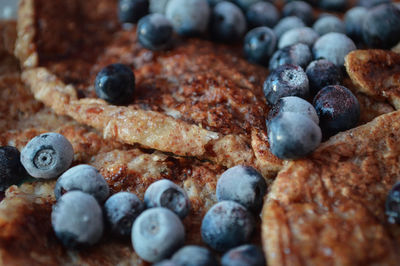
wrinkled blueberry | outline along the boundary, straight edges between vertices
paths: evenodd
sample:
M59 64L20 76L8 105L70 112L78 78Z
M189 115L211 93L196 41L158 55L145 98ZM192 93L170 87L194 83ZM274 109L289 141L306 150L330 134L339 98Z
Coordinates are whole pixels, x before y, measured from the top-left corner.
M306 98L309 93L309 84L307 76L301 67L295 65L285 64L287 65L282 65L272 71L265 81L263 86L264 94L269 105L275 105L279 99L286 96L297 96L302 98Z
M181 248L172 256L171 261L177 264L174 265L195 266L219 266L218 262L216 258L211 251L206 248L199 246L192 245L188 245Z
M320 2L318 3L320 8L331 11L341 11L345 9L347 4L347 1L345 0L322 0L317 2Z
M363 37L364 42L370 47L379 48L390 48L395 45L400 41L400 10L392 4L384 4L375 7L369 10L366 15L362 25Z
M136 23L140 18L146 15L149 11L149 1L147 0L119 0L118 9L119 20L122 22Z
M313 100L313 104L320 119L320 125L325 137L331 136L339 132L352 128L357 125L360 114L360 106L358 101L351 91L344 87L339 85L331 85L333 86L328 86L320 90Z
M355 41L358 42L362 41L362 24L367 12L367 9L363 7L354 7L346 12L345 15L344 19L346 30L346 34Z
M320 59L324 58L330 61L339 67L343 67L344 63L345 57L348 53L356 49L354 42L350 38L345 35L341 33L332 32L327 34L326 34L319 38L315 43L312 49L313 54L315 59Z
M388 218L389 223L396 224L394 223L400 224L400 182L397 182L392 188L389 192L386 201L386 214Z
M270 56L272 55L275 49L277 41L275 34L270 28L266 27L259 27L255 28L247 33L244 40L244 52L246 57L250 62L257 63L261 65L267 66L269 61Z
M170 0L149 0L149 9L150 13L154 13L165 14L167 5L169 1Z
M132 244L135 251L141 258L149 262L158 262L168 257L183 245L185 237L184 227L181 221L177 215L168 209L156 207L146 210L136 218L133 225L131 239L132 237Z
M265 258L262 250L258 246L247 244L249 245L243 245L230 250L223 255L221 259L221 266L242 266L244 265L249 266L265 266L266 264Z
M272 27L276 25L279 20L280 15L278 9L272 3L266 2L262 2L262 1L254 4L250 6L246 13L247 22L251 28L262 26Z
M20 152L15 147L7 146L1 146L0 149L0 192L5 191L9 186L14 185L19 183L23 180L26 175L25 170L21 163L20 158Z
M305 25L303 21L299 18L295 16L289 16L283 18L277 23L273 29L278 39L286 32L292 29L296 28L300 28L305 27Z
M233 201L221 201L213 206L206 214L202 220L201 231L202 238L204 242L217 251L224 251L248 242L255 226L254 218L250 212L242 205Z
M331 85L336 85L340 84L342 80L342 76L341 69L331 62L325 59L320 59L312 62L307 66L306 72L309 82L310 94L315 95L320 90L326 86Z
M134 74L131 69L127 66L122 64L112 64L105 67L97 74L95 81L95 90L98 97L112 104L119 105L128 103L132 101L132 99L135 87L135 79Z
M279 40L278 44L278 48L280 49L297 43L303 43L309 46L312 46L319 37L319 34L311 28L307 27L302 27L304 28L295 28L288 31L283 34Z
M312 54L310 48L306 45L302 43L298 43L290 46L285 47L275 52L270 60L269 65L269 70L273 70L282 65L287 64L291 64L300 66L304 69L312 59Z
M180 35L191 36L203 33L207 30L211 12L207 0L170 0L167 5L166 12L166 16L171 22L175 31Z
M54 191L57 200L65 193L69 191L75 190L79 190L91 195L95 197L101 203L105 201L109 194L109 187L103 176L100 173L95 167L88 165L83 164L71 168L62 174L57 181Z
M34 138L25 146L21 152L21 163L29 174L34 177L37 178L51 179L56 177L68 169L72 162L74 154L73 148L70 142L63 136L57 133L44 133Z
M225 1L220 3L219 3L214 7L212 11L211 26L211 31L212 35L215 40L222 41L226 42L235 41L241 38L245 32L247 28L246 20L244 15L242 11L237 6L229 2Z
M171 181L166 179L162 179L155 182L150 185L147 189L144 196L144 202L147 208L160 207L168 208L176 214L181 218L183 218L189 213L190 207L190 202L187 193L181 188L177 185Z
M358 0L357 5L360 6L367 8L371 8L378 5L382 4L386 4L391 2L391 0Z
M311 6L307 3L303 1L294 1L287 3L284 7L281 14L285 17L290 16L294 16L298 17L307 25L308 25L312 24L313 20L313 10Z
M137 29L137 34L139 43L144 47L151 50L161 50L166 49L170 46L173 34L173 29L172 25L169 21L165 16L161 14L155 13L156 14L151 14L144 17L139 21Z
M300 113L286 112L282 112L268 123L268 138L271 152L280 159L295 159L303 157L309 154L319 146L322 137L321 130L317 124L313 122L310 118Z
M51 218L53 229L57 237L66 247L73 248L92 245L99 241L103 232L103 216L101 208L94 197L81 191L72 191L63 195L53 207Z
M323 35L330 32L333 32L346 33L344 21L343 23L338 17L330 15L328 15L320 18L313 24L313 28L318 34L322 36Z

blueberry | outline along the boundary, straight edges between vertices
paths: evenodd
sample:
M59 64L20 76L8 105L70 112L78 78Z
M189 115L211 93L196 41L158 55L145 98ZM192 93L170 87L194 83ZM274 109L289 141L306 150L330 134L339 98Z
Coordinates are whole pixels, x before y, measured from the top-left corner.
M330 61L339 67L343 67L344 63L345 57L348 53L357 49L353 41L345 35L341 33L332 32L327 34L326 34L319 38L315 43L312 49L313 54L315 59L319 59L323 58Z
M292 29L296 28L300 28L305 27L305 25L303 21L299 18L295 16L289 16L284 18L283 18L275 25L274 29L273 29L278 39L286 32Z
M241 38L245 32L247 28L246 21L245 17L242 11L235 5L229 2L225 1L220 3L219 3L213 8L212 12L211 27L211 31L212 35L215 40L222 41L226 42L235 41Z
M173 33L173 29L172 25L169 21L165 16L161 14L155 13L156 14L151 14L144 17L139 21L137 29L137 34L139 43L146 48L152 50L161 50L169 48L172 40Z
M250 27L252 28L262 26L272 27L276 25L279 20L280 15L278 9L272 3L266 2L258 2L250 6L246 13L246 17Z
M118 9L119 20L124 23L126 22L131 23L135 23L142 17L146 15L149 11L149 4L148 0L119 0Z
M190 207L190 202L186 192L176 184L166 179L162 179L151 184L146 191L144 197L144 201L147 208L160 207L168 208L176 214L181 218L183 218L189 213Z
M237 202L253 212L259 212L262 206L264 196L266 192L267 188L266 182L259 172L250 166L245 166L239 165L226 170L218 179L216 191L217 200L220 201L228 200Z
M97 169L92 166L83 164L71 168L62 174L57 181L55 186L54 193L57 200L66 192L74 190L79 190L84 192L93 196L101 203L105 201L109 194L109 188L107 183L104 178Z
M177 266L176 263L171 260L163 260L154 264L152 265L155 266Z
M291 16L296 16L300 18L306 25L310 25L313 21L313 10L311 6L307 3L303 1L293 1L288 3L283 7L282 13L284 17Z
M132 244L135 251L141 258L149 262L158 262L168 257L183 245L185 236L184 227L178 216L171 211L165 208L153 208L146 210L135 219L132 229Z
M314 96L319 91L323 88L328 85L339 85L342 80L342 74L341 69L331 62L325 59L320 59L312 62L307 66L306 72L309 82L310 94Z
M273 70L282 65L287 64L291 64L300 66L304 69L312 59L312 54L310 48L306 45L302 43L298 43L290 46L285 47L275 52L270 60L269 65L269 70Z
M320 8L331 11L341 11L345 9L347 4L347 1L345 0L322 0L318 2Z
M119 105L128 103L132 101L132 99L135 87L135 79L134 74L131 69L127 66L122 64L116 63L118 64L112 64L105 67L97 74L95 81L95 90L98 97L112 104Z
M319 34L311 28L307 27L302 27L304 28L295 28L288 31L283 34L279 40L278 44L278 48L280 49L297 43L303 43L309 46L312 46L319 37Z
M321 141L322 136L320 127L308 117L300 113L286 112L282 112L268 123L268 138L271 152L280 159L297 159L306 156L318 147Z
M264 1L266 0L233 0L233 2L243 10L245 11L249 8L254 4L258 2Z
M228 1L233 2L229 0L208 0L209 5L212 7L213 7L219 3L224 1Z
M0 149L0 192L5 191L9 186L14 185L19 183L23 180L26 175L25 170L21 163L20 158L20 152L15 147L7 146L1 146Z
M170 0L167 5L166 12L166 16L171 22L176 32L181 35L191 36L206 32L210 17L210 8L207 0Z
M275 34L270 28L266 27L257 27L247 33L244 40L244 52L247 59L251 62L266 66L268 65L269 59L275 49L277 41Z
M167 5L169 1L170 0L149 0L149 9L150 13L154 13L165 14Z
M390 48L395 45L400 41L400 10L391 4L384 4L375 7L369 10L366 15L362 25L363 37L364 42L370 47L383 48Z
M346 34L350 37L355 41L358 42L362 41L362 24L367 12L367 9L363 7L354 7L346 12L344 19L346 30Z
M371 8L378 5L383 4L391 3L391 0L358 0L357 5L360 6L367 8Z
M338 17L331 15L327 15L329 16L324 16L320 18L314 23L313 28L318 34L322 36L323 35L330 32L334 32L345 33L346 31L344 22L342 22Z
M51 220L53 228L57 237L66 247L73 248L92 245L99 241L103 232L103 216L101 208L94 197L80 191L72 191L63 195L53 207L51 215Z
M223 255L221 259L221 266L240 266L244 265L249 266L262 266L266 265L266 261L262 250L258 247L254 245L248 245L243 245L230 250Z
M32 139L23 149L21 153L21 163L29 174L34 177L37 178L51 179L56 177L68 169L72 162L74 154L73 148L70 142L63 136L57 133L44 133Z
M397 182L392 188L388 194L386 201L386 214L388 217L388 221L393 224L395 223L400 224L400 182Z
M309 93L309 85L307 76L301 67L293 65L287 64L286 65L282 65L272 71L265 81L263 87L264 93L268 104L272 105L276 104L279 99L286 96L298 96L302 98L306 98Z
M339 85L331 85L324 88L316 95L313 101L314 106L320 119L320 126L325 136L330 136L342 131L352 128L357 125L360 114L360 106L358 101L351 91L344 87Z
M301 114L306 116L311 119L314 123L319 124L319 119L315 109L309 102L301 98L294 96L284 97L279 99L277 103L272 107L268 114L268 118L267 123L279 115L284 112L292 112Z
M175 263L175 265L190 266L215 266L219 265L217 260L213 254L206 248L199 246L192 245L188 245L180 249L172 256L171 261Z
M132 193L128 192L119 192L108 198L104 205L104 210L106 219L111 228L111 231L116 235L120 237L130 237L131 233L132 226L134 221L144 209L144 205L136 195Z

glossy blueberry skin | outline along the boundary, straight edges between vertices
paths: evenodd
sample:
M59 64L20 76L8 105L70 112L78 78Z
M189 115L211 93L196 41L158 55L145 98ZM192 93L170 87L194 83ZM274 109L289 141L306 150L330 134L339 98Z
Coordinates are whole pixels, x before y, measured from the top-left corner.
M397 182L392 188L389 192L386 201L386 206L385 204L386 210L386 214L388 218L389 223L396 224L394 223L400 224L400 182Z
M12 185L19 184L27 175L25 170L23 166L20 161L20 153L17 148L9 146L1 146L0 149L0 192L5 191L8 187Z
M362 27L364 19L366 16L368 10L364 7L355 7L353 8L348 10L345 14L344 20L346 31L346 35L347 35L355 41L358 42L362 41Z
M53 207L51 215L51 220L53 229L57 237L63 244L65 246L69 248L74 248L93 245L99 241L103 232L103 216L101 208L94 197L80 191L71 191L62 196Z
M172 211L182 219L188 215L190 208L190 201L186 192L186 191L181 188L177 185L171 181L166 179L162 179L155 182L150 185L147 189L144 196L144 202L147 208L162 207L170 209Z
M267 66L269 61L270 56L272 55L275 49L277 41L275 34L270 28L266 27L257 27L247 33L244 40L244 52L246 57L248 61L262 65Z
M25 146L21 152L21 163L29 174L33 177L47 179L55 178L69 168L72 162L74 154L73 148L71 144L63 135L56 133L45 133L35 137Z
M178 216L171 211L165 208L161 208L157 207L146 210L139 215L134 222L132 229L132 244L135 251L141 258L149 262L158 262L168 257L183 245L185 237L185 231L182 223Z
M245 243L248 242L254 229L255 225L254 219L251 213L242 205L233 201L221 201L213 206L206 214L202 220L201 229L201 233L203 241L216 251L222 252Z
M131 23L136 23L139 19L149 13L149 1L147 0L119 0L118 8L118 12L119 20L124 23L126 22Z
M288 31L283 34L280 38L278 44L278 48L281 49L287 46L289 46L298 43L303 43L309 46L312 46L319 37L319 34L311 28L307 27L302 27L304 28L295 28Z
M352 51L356 50L356 46L352 40L344 34L333 32L326 34L319 38L315 43L312 49L313 54L315 59L320 59L324 58L330 61L339 67L343 67L345 59L344 59L347 54Z
M216 258L211 251L206 248L199 246L192 245L188 245L181 248L172 256L171 261L177 264L174 265L197 266L219 266L218 262Z
M277 23L273 29L278 39L286 32L292 29L297 28L301 28L306 26L303 21L299 18L295 16L290 16L282 18L278 23Z
M320 0L318 4L320 8L331 11L341 11L345 9L347 4L347 1L345 0Z
M246 18L240 8L229 2L226 1L219 3L214 7L212 11L211 24L211 33L214 39L218 41L227 42L233 42L239 40L244 34L247 28Z
M154 13L165 14L167 5L169 1L170 0L149 0L149 9L150 13Z
M303 1L294 1L287 3L284 7L281 14L285 17L290 16L296 16L300 18L306 25L311 25L313 21L313 10L311 6L307 3Z
M262 250L258 246L247 244L249 245L243 245L230 250L223 255L221 259L221 266L244 266L242 265L251 266L266 266L266 261Z
M308 117L299 113L287 112L283 112L268 123L268 138L270 145L270 149L273 154L279 158L284 159L296 159L304 157L316 149L320 144L322 136L321 130L317 124Z
M297 96L302 98L306 98L309 94L309 84L307 76L301 67L293 65L288 64L282 65L272 71L265 81L263 86L264 94L266 98L268 104L272 105L276 104L279 99L286 96Z
M151 14L144 17L139 21L137 29L137 36L140 44L144 47L150 50L162 50L166 49L170 47L173 35L173 28L170 22L165 16L161 14L155 13L156 14Z
M262 2L262 1L254 4L250 6L246 13L247 22L251 28L263 26L272 27L276 25L279 20L280 16L280 14L277 8L272 3L266 2Z
M55 186L54 193L57 200L66 192L75 190L79 190L86 193L91 195L97 199L100 203L104 202L107 198L109 194L109 187L103 176L100 173L95 167L88 165L82 164L71 168L62 174L57 181Z
M167 5L166 10L166 16L171 22L176 33L180 35L188 36L192 36L204 33L207 29L211 13L211 11L207 0L170 0Z
M314 123L319 124L319 118L313 105L307 101L301 98L294 96L284 97L279 99L277 103L276 103L268 113L267 126L268 127L269 120L270 121L284 112L292 112L301 114L311 119Z
M135 87L135 79L134 74L131 69L127 66L122 64L116 63L118 64L112 64L105 67L97 74L95 81L95 91L97 96L111 104L119 105L126 104L132 101L134 91Z
M320 119L320 125L325 137L331 136L341 131L350 129L356 126L359 120L360 114L360 106L358 100L351 91L344 87L339 85L334 85L330 86L327 86L318 92L313 101L314 106Z
M366 15L362 25L363 39L366 44L370 47L377 48L381 48L388 49L397 44L400 40L400 10L392 4L384 4L375 7L369 10Z
M309 63L312 59L312 54L310 48L306 45L302 43L297 43L286 47L276 51L270 60L269 65L269 70L273 70L282 65L287 64L291 64L300 66L304 69Z
M319 18L313 25L313 29L321 36L327 33L332 32L337 32L345 34L346 30L344 22L339 19L338 17L330 15L329 15Z
M324 87L330 85L339 85L342 81L342 74L341 69L331 62L325 59L320 59L312 62L307 66L306 72L309 82L310 94L314 96L316 94Z
M105 216L112 233L117 236L125 238L130 236L134 220L138 217L145 207L143 203L135 194L128 192L120 192L115 194L108 198L104 205L104 210Z
M391 0L360 0L357 2L357 6L361 6L367 8L371 8L378 5L382 4L386 4L391 3Z

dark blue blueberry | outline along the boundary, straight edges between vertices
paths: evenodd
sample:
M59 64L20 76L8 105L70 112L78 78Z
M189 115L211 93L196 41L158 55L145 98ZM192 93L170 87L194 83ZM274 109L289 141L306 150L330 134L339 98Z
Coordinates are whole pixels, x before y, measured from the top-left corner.
M33 177L47 179L55 178L69 168L72 162L74 154L73 148L71 144L63 135L56 133L44 133L34 138L25 146L21 152L21 163L29 174Z
M342 74L341 69L331 62L325 59L319 59L321 60L316 60L310 63L307 68L306 72L309 82L310 94L314 96L319 91L326 86L331 85L339 85L342 80Z
M175 265L182 266L219 266L218 262L216 258L211 251L206 248L199 246L192 245L188 245L181 248L172 256L171 261L175 263Z
M327 33L332 32L346 33L345 25L343 21L342 21L337 17L332 15L328 15L320 18L314 23L313 28L318 34L322 36L323 35Z
M126 22L131 23L136 23L139 19L149 13L149 1L147 0L119 0L118 10L119 20L124 23Z
M177 185L171 181L166 179L162 179L155 182L150 185L147 189L144 196L144 201L147 208L160 207L168 208L176 214L182 219L189 213L190 207L190 201L186 192L181 188Z
M26 176L25 170L20 161L20 152L15 147L7 146L2 146L0 149L0 192L5 191L8 187L12 185L19 184Z
M53 207L51 215L51 220L53 229L57 237L66 247L73 248L92 245L99 241L103 232L103 216L101 208L94 197L81 191L72 191L63 195Z
M245 32L247 28L246 20L244 15L240 8L229 2L226 1L219 3L214 7L212 11L211 26L211 32L214 39L220 41L226 42L230 42L238 40L242 37Z
M313 10L311 6L307 3L303 1L294 1L287 3L284 7L281 14L285 17L290 16L295 16L300 18L307 25L311 25L313 21Z
M286 32L292 29L296 28L300 28L305 27L305 25L303 21L299 18L295 16L290 16L283 18L278 22L273 29L278 39Z
M367 8L371 8L378 5L383 4L391 3L391 0L358 0L358 1L357 5L360 6Z
M343 67L346 55L351 51L356 50L356 46L352 40L344 34L340 33L333 32L326 34L319 38L315 43L312 49L314 59L320 59L324 58L330 61L339 67Z
M172 25L169 21L165 16L161 14L155 13L156 14L151 14L144 17L139 21L137 29L137 36L140 44L144 47L151 50L161 50L169 48L171 44L173 33L173 29Z
M251 235L254 229L255 225L254 219L251 213L243 206L233 201L221 201L213 206L206 214L203 219L201 227L201 234L204 242L217 251L222 252L245 243L249 241Z
M351 91L344 87L339 85L332 85L324 88L316 95L313 101L314 106L320 119L320 125L325 137L328 137L345 130L353 128L357 125L360 115L360 106L358 101Z
M222 174L218 180L216 191L217 200L222 201L227 200L234 201L239 203L248 209L256 213L260 211L267 188L266 182L259 172L250 166L246 166L238 165L227 170Z
M369 10L366 15L362 25L363 35L363 39L366 44L371 47L378 48L390 48L395 45L400 41L400 9L396 8L393 4L384 4L375 7Z
M249 8L254 4L261 1L266 1L264 0L232 0L233 2L243 10L245 11Z
M392 188L389 192L386 201L386 214L388 218L389 223L396 224L394 223L400 224L400 182L397 182Z
M209 5L212 7L213 7L219 3L224 1L228 1L233 2L229 0L208 0Z
M149 262L157 262L167 258L183 245L185 237L185 232L183 224L177 215L168 209L156 207L146 210L135 219L132 229L132 244L135 251L141 258Z
M266 261L262 250L258 246L248 244L246 245L240 246L230 250L222 256L221 261L221 266L244 266L242 265L251 266L266 266Z
M169 1L170 0L149 0L149 9L150 13L154 13L165 14L167 5Z
M170 0L167 5L166 10L166 16L171 22L175 31L180 35L191 36L203 33L206 31L208 26L211 12L207 0Z
M300 66L304 69L312 59L312 54L310 48L306 45L302 43L297 43L279 50L275 52L270 60L269 65L269 70L273 70L282 65L287 64L291 64Z
M104 205L104 210L106 219L110 227L112 232L116 235L120 237L130 237L131 233L132 226L134 221L143 210L145 206L135 194L128 192L120 192L115 194L108 198Z
M282 112L268 123L268 138L271 152L280 159L297 159L306 156L318 147L321 141L322 135L321 130L318 125L307 116L299 113L289 112Z
M96 168L92 166L83 164L71 168L62 174L57 181L54 191L57 200L65 193L69 191L75 190L79 190L84 192L93 196L101 203L105 201L109 194L109 188L107 183L104 178Z
M273 53L275 49L277 41L275 34L270 28L266 27L259 27L255 28L247 33L244 40L244 52L247 59L251 62L257 63L261 65L268 66L269 58Z
M309 84L308 79L306 74L300 66L285 64L287 65L282 65L272 71L265 81L263 86L264 94L266 98L268 104L272 105L276 104L279 99L286 96L297 96L302 98L306 98L309 94Z
M278 9L272 3L266 2L258 2L250 6L246 13L247 22L251 28L256 27L263 26L272 27L276 25L279 20L280 16Z
M355 41L358 42L362 41L362 29L363 21L366 15L368 10L366 8L362 7L354 7L346 12L344 19L346 30L346 34Z
M304 28L296 28L289 30L282 35L279 40L278 44L278 48L281 49L287 46L289 46L298 43L303 43L309 46L312 46L319 37L319 34L311 28L307 27L302 27Z
M318 3L320 8L331 11L341 11L345 9L348 1L344 0L322 0L317 2L320 2Z
M118 105L122 104L126 104L132 101L132 99L135 87L135 79L134 74L131 69L127 66L122 64L112 64L103 68L97 75L95 81L95 90L98 97L112 104Z

